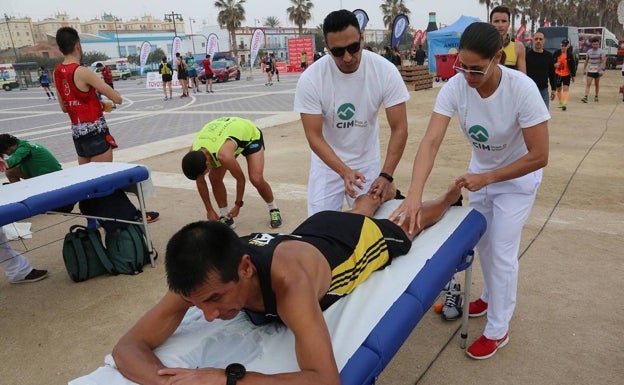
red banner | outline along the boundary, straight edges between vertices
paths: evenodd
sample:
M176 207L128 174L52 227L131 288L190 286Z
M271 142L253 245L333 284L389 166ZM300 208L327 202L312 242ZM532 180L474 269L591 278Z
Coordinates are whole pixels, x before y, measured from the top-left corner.
M312 37L303 37L299 38L288 38L288 49L289 65L299 67L301 62L300 60L302 52L306 52L308 65L311 65L313 61L314 49L314 42Z

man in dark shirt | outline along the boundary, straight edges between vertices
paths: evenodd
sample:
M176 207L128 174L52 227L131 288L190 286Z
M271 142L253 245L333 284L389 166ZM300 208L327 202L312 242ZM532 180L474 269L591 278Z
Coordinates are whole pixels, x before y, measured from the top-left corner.
M556 81L554 69L554 60L552 54L544 49L545 38L543 33L537 31L533 38L533 45L532 49L528 50L526 54L526 64L527 74L536 84L542 96L547 107L549 107L549 100L554 100L556 87ZM549 81L551 87L550 98L548 92L548 85Z

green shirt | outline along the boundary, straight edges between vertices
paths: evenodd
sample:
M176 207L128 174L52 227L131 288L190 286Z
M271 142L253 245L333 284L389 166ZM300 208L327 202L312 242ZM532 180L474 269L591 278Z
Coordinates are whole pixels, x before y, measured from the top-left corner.
M234 155L237 156L252 142L261 139L261 133L254 123L246 119L235 117L224 117L212 121L206 124L199 132L196 136L192 146L194 151L204 148L210 153L216 167L222 166L218 159L218 152L225 142L229 139L233 140L237 146Z
M60 164L50 151L41 145L36 143L31 143L25 140L18 140L18 143L15 152L6 159L7 164L9 168L18 167L22 173L29 177L34 177L61 170L62 168Z

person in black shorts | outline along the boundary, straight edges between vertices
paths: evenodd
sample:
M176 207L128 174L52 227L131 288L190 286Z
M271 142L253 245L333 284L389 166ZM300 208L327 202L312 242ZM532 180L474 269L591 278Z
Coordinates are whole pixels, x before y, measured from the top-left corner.
M173 70L171 66L167 61L167 57L163 57L162 62L159 67L159 73L161 74L162 80L163 90L164 96L164 100L172 99L172 78ZM167 97L167 85L169 90L169 97Z
M322 311L342 296L349 293L375 270L385 267L395 257L407 253L417 232L408 235L407 231L387 219L375 219L371 217L382 202L395 197L396 188L386 188L383 198L365 194L357 198L350 212L323 211L308 218L289 235L258 233L240 238L227 226L217 221L202 221L188 224L172 236L167 246L165 265L169 290L156 306L150 310L122 337L113 349L113 357L119 371L130 380L140 383L156 383L166 375L172 383L183 378L194 378L197 383L226 383L224 369L210 368L183 369L166 367L152 351L165 342L179 326L188 309L194 305L202 311L207 321L234 319L242 309L255 321L280 320L294 333L296 358L301 371L262 375L266 383L341 383L329 333ZM423 228L438 221L450 205L456 203L461 195L460 188L453 184L446 194L436 200L425 203L419 215ZM239 374L244 375L244 367L238 363ZM262 374L250 373L256 378Z
M182 87L182 95L179 97L189 97L188 90L188 68L185 61L181 56L179 52L176 55L176 65L177 77Z

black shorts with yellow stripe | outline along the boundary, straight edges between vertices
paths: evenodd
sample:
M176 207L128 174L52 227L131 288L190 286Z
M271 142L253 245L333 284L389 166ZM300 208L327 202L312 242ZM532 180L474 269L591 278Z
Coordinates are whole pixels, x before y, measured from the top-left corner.
M391 263L392 258L406 254L411 246L411 242L402 229L392 222L386 219L377 219L358 214L332 211L323 211L312 216L305 221L291 233L319 250L326 258L332 271L332 280L329 291L325 299L320 302L323 310L340 297L349 293L358 285L364 281L375 271L383 268Z

